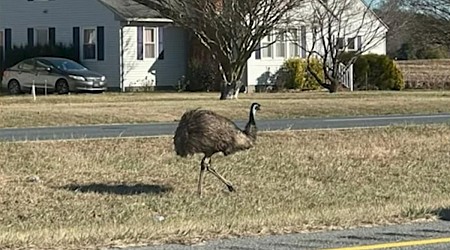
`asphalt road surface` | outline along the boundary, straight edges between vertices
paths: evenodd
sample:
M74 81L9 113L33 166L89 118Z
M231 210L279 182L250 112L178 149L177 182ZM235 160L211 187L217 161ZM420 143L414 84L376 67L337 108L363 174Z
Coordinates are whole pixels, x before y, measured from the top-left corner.
M0 141L26 141L49 140L58 140L96 138L135 137L173 135L178 123L174 122L172 123L157 123L135 124L99 125L77 126L51 127L27 128L14 128L0 129ZM450 114L443 114L419 115L403 115L381 116L352 117L332 118L316 118L294 119L266 120L258 120L257 125L260 131L269 130L276 130L291 129L295 130L308 129L321 129L354 128L384 126L395 124L420 124L443 123L450 123ZM245 126L245 121L235 121L241 127Z
M232 239L210 241L195 245L190 246L182 245L168 245L148 247L132 248L128 248L128 250L186 250L190 249L199 250L213 249L222 250L247 250L251 249L266 250L318 249L339 250L351 250L384 249L423 250L427 249L438 250L446 250L450 249L450 222L446 221L436 221L438 222L417 223L402 225L367 228L357 228L349 230L344 230L325 232L294 234L256 237L247 237Z

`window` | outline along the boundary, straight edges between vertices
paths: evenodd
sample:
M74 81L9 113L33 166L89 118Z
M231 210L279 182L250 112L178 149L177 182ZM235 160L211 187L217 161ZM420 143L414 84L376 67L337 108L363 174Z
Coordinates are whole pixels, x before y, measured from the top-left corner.
M155 58L156 56L156 52L155 33L156 33L154 28L152 28L146 27L144 30L144 52L145 58Z
M89 60L90 59L96 59L96 29L94 28L85 28L83 31L83 59Z
M36 45L42 45L40 46L47 45L49 40L48 29L46 28L37 28L35 29L36 37Z
M348 38L347 41L347 47L348 51L355 51L356 49L356 38Z
M34 61L31 59L30 59L23 61L18 67L19 69L26 70L30 70L34 69Z
M299 51L299 43L298 45L299 39L299 31L296 29L290 29L287 35L288 35L289 47L289 57L295 57L300 56Z
M283 57L283 59L286 55L286 35L284 31L280 29L277 40L275 44L276 53L275 54L276 57Z
M273 53L272 52L272 48L271 43L272 45L272 39L273 39L271 34L270 34L262 40L261 44L262 52L262 57L265 58L272 58Z

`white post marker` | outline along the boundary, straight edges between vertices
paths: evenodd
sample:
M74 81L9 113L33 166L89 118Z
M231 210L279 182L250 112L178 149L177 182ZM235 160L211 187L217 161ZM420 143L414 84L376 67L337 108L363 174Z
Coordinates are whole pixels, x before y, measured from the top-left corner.
M34 79L32 83L32 87L31 91L33 96L33 100L36 101L36 92L35 85L35 81Z
M45 96L47 96L47 80L45 80Z

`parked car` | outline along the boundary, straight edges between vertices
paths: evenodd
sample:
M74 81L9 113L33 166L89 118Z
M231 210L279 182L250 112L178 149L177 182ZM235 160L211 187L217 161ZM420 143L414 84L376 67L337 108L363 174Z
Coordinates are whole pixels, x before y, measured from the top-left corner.
M2 88L8 90L10 94L19 94L30 90L34 82L36 90L47 88L48 92L55 92L59 94L65 94L69 92L79 92L83 91L102 92L107 90L107 80L105 76L99 73L90 70L84 66L70 59L54 57L35 57L26 59L7 69L3 73Z

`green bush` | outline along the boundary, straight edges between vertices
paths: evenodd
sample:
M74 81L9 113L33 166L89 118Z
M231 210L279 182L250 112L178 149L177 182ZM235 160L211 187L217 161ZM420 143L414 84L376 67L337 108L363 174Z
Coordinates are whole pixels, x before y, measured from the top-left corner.
M293 89L308 90L315 89L319 89L320 86L315 79L307 70L307 61L304 59L296 58L292 58L286 60L277 72L277 88ZM319 60L314 59L310 59L310 66L315 73L323 80L324 78L322 69L322 65Z
M362 55L357 58L353 66L354 76L354 85L355 89L397 90L401 90L404 89L405 85L402 74L395 64L394 61L385 55L368 54L366 55ZM353 56L353 54L340 55L343 63L347 63Z
M14 46L11 50L6 53L5 59L4 68L8 68L25 59L38 56L46 56L61 57L71 59L75 61L79 62L79 58L73 45L65 45L60 43L55 45L33 46L34 47L28 46Z

